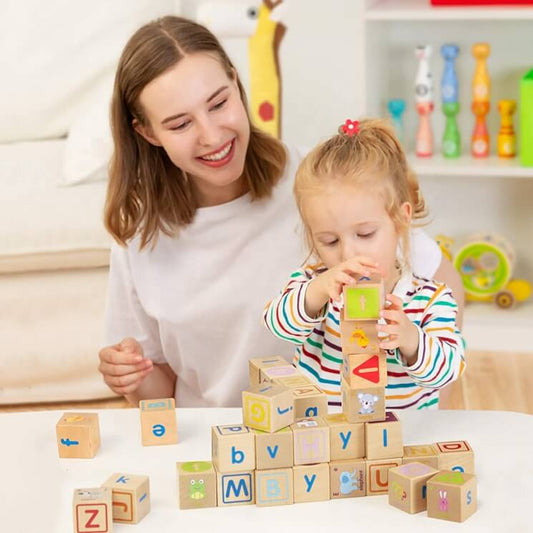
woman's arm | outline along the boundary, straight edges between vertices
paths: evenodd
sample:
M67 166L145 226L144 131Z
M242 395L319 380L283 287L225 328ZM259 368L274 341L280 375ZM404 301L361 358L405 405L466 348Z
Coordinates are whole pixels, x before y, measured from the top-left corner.
M154 364L152 372L145 378L140 386L133 393L124 395L131 405L137 407L140 400L148 399L167 398L173 398L175 395L175 388L177 379L176 375L168 364Z
M451 290L454 298L457 304L457 315L456 322L457 326L461 331L463 323L463 313L465 301L465 296L464 287L460 275L449 260L443 256L440 264L435 273L434 278L435 280L446 284Z

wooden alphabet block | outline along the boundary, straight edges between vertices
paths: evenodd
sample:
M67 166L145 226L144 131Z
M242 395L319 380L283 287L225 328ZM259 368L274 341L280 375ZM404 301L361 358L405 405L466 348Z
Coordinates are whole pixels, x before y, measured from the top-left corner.
M472 515L477 509L477 485L475 475L451 470L444 470L435 475L427 481L427 516L440 519L458 522L462 522Z
M295 418L294 401L293 394L291 390L275 383L268 382L260 385L254 386L242 392L243 418L244 424L251 428L269 432L274 432L293 423Z
M380 312L384 305L384 286L383 281L380 276L376 275L369 277L360 277L356 283L351 285L345 285L343 289L344 313L345 320L352 320L363 321L368 320L377 321L380 317Z
M329 435L329 427L320 416L313 418L305 418L297 420L291 427L293 432L294 444L294 465L318 463L329 462L330 458Z
M342 409L348 421L352 423L365 422L376 420L380 421L385 419L385 387L373 387L357 389L351 389L344 379L341 378Z
M310 385L294 388L292 389L294 397L295 419L322 416L328 415L328 396L321 389L314 385L308 384Z
M212 426L212 457L213 463L219 473L236 472L241 472L255 469L255 436L252 430L241 424L234 425Z
M348 498L358 497L366 495L366 464L364 459L353 459L351 460L333 461L329 463L330 469L330 495L331 499Z
M293 467L294 489L294 503L298 503L330 500L330 482L329 463L319 463L310 465L296 465Z
M178 443L175 403L174 398L142 400L139 403L139 408L141 420L141 429L142 443L144 446L157 445L168 445Z
M280 430L274 433L270 433L254 430L255 437L256 467L258 470L284 468L293 466L293 436L291 428L287 427Z
M402 458L393 458L390 459L366 460L367 496L386 494L388 493L388 484L389 480L388 475L389 470L402 464Z
M411 514L417 513L426 510L427 506L427 490L426 485L428 480L434 476L438 471L428 465L416 462L412 462L390 469L388 473L389 481L388 495L389 493L389 504Z
M86 533L90 532L101 533L110 533L113 529L112 506L112 496L111 489L101 487L97 488L79 489L74 490L73 501L74 533Z
M474 453L467 441L448 441L435 443L438 455L438 470L450 470L473 474L475 473L474 458Z
M380 459L401 457L403 453L403 443L401 423L394 412L388 411L384 421L373 421L366 423L365 440L366 454L367 460Z
M330 461L357 459L365 456L365 423L349 423L343 413L329 414L323 417L330 430Z
M293 489L293 474L292 467L288 468L261 470L255 470L256 506L272 506L294 504Z
M136 524L142 520L150 511L150 496L149 477L144 475L134 475L119 473L115 473L101 486L111 489L112 493L112 515L115 522Z
M287 363L284 365L279 365L261 369L260 372L260 376L261 384L268 382L276 382L277 378L287 377L302 376L301 372L294 366Z
M344 309L341 309L340 320L341 345L343 354L370 354L379 352L379 338L376 326L378 322L368 321L364 321L346 320Z
M92 413L65 412L56 424L56 431L59 456L63 458L90 458L94 457L100 446L100 435L98 414Z
M271 356L269 357L254 358L249 360L249 373L250 385L257 385L261 384L260 371L263 369L270 368L276 366L284 366L288 364L287 360L281 356Z
M352 389L374 387L386 387L387 383L387 365L385 353L378 352L371 354L353 354L343 355L342 375L348 386Z
M190 461L188 462L180 462L176 463L177 469L178 503L180 509L191 509L213 507L217 507L217 478L215 469L211 461Z
M281 376L274 379L274 382L278 384L286 387L291 389L313 385L313 382L308 378L302 374L297 374L293 376Z
M425 464L439 470L439 458L436 447L432 444L420 444L418 445L414 445L404 446L403 457L403 463L417 462Z
M220 472L216 468L217 476L217 496L218 506L251 505L255 503L255 485L254 480L255 474L254 470L238 472L224 473Z

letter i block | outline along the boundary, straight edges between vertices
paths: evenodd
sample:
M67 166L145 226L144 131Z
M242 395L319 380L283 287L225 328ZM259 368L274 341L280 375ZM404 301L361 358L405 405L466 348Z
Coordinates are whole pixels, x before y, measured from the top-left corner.
M404 446L403 457L403 463L417 462L425 464L439 470L439 458L436 446L432 444L422 444L416 445Z
M343 356L342 376L351 389L363 388L376 386L383 387L387 386L387 367L386 356L383 352L373 354L351 354Z
M449 441L447 442L439 442L435 443L438 455L438 470L450 470L473 474L475 473L474 460L474 453L467 441Z
M276 366L285 366L289 363L281 356L270 356L272 357L255 358L249 360L249 375L250 385L257 385L261 384L260 370L270 368Z
M59 455L61 458L93 458L100 446L100 435L98 414L94 413L87 413L65 412L56 425L56 431Z
M251 429L241 424L234 425L212 426L212 459L217 471L221 473L232 472L241 472L255 469L255 436Z
M306 418L297 420L291 427L293 432L294 444L294 465L305 464L322 463L330 461L330 446L329 427L320 416L315 418Z
M366 464L364 459L359 459L355 460L332 461L329 465L330 469L331 499L359 497L366 495Z
M211 461L192 461L190 462L177 462L178 489L178 504L180 509L191 509L213 507L217 507L217 485L216 472Z
M357 321L345 319L344 307L341 311L340 326L342 354L366 354L377 353L379 350L379 337L376 326L377 322L371 321Z
M112 496L111 489L100 487L99 488L77 489L74 492L73 499L74 533L86 533L90 532L99 533L108 533L113 530L112 507Z
M292 391L285 387L272 383L263 383L262 385L251 387L247 390L242 392L243 418L244 424L252 428L269 432L274 432L284 427L288 426L294 422L294 399Z
M141 475L133 475L117 473L111 476L102 486L108 488L112 491L112 509L113 521L124 523L137 524L145 516L150 512L150 498L149 477Z
M427 481L427 516L429 517L458 522L462 522L472 515L477 509L477 485L475 475L449 470L444 470L435 475Z
M295 419L300 418L323 416L328 415L328 399L326 394L320 389L317 386L309 384L308 386L303 386L292 389L294 397Z
M389 498L389 504L411 514L417 513L426 510L427 506L427 489L426 485L428 480L438 473L437 470L425 464L416 462L412 462L390 469L388 473L389 481L389 486L388 490Z
M250 505L255 503L254 471L233 472L229 473L222 473L217 470L217 494L218 506Z
M345 285L343 290L344 312L344 316L345 320L360 320L358 321L369 320L376 321L380 318L379 314L384 305L384 287L383 282L380 276L373 276L371 277L361 277L355 284L349 285Z
M395 458L392 459L366 460L367 496L387 494L388 492L388 487L389 479L388 474L390 469L402 465L402 458Z
M257 506L272 506L294 504L293 489L293 472L292 468L283 468L281 469L255 470L255 485L256 489L255 493Z
M384 421L374 421L366 423L366 433L365 437L366 449L366 457L371 460L378 459L402 457L403 451L403 444L401 423L394 412L386 412L386 417Z
M294 494L294 503L298 503L330 500L330 482L329 463L319 463L310 465L294 465L293 470Z
M175 402L174 398L143 400L139 402L139 407L141 419L141 425L142 443L144 446L155 445L163 445L176 444L178 441L175 406Z
M365 422L376 420L381 421L385 419L385 387L373 387L357 389L351 389L345 380L341 377L342 410L348 421L352 423Z
M291 428L287 427L280 430L274 433L268 433L257 430L254 430L255 437L256 467L259 470L292 467L294 462L293 453L293 434Z
M324 420L330 429L330 459L331 461L361 458L365 456L365 423L349 423L343 413L325 415Z

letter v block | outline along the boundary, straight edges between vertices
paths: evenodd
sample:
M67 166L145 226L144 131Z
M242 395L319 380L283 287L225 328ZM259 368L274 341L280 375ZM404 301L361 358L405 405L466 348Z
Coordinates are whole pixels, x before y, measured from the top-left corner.
M254 430L255 438L256 462L256 470L285 468L293 466L293 434L289 426L280 430L274 433L268 433L257 430Z
M360 277L355 284L345 285L343 290L344 312L344 316L345 320L376 321L380 318L379 314L384 305L384 285L380 276L377 275L369 277Z
M249 471L255 469L255 435L251 429L241 424L234 425L212 426L212 461L218 473Z
M174 398L167 398L163 399L159 399L143 400L139 402L139 408L141 420L141 427L142 443L144 446L155 445L165 445L176 444L178 440L175 406L175 402Z
M75 489L73 496L73 507L74 529L74 533L86 533L90 532L99 533L108 533L112 531L113 522L112 511L112 494L111 489L101 487L99 488Z
M112 490L112 499L113 521L122 523L137 524L145 516L150 512L150 498L149 477L144 475L134 475L119 473L114 473L102 486Z
M254 386L242 392L243 417L243 421L246 426L256 429L269 432L274 432L284 427L288 426L294 422L294 397L292 391L285 387L277 384L268 382L258 386Z

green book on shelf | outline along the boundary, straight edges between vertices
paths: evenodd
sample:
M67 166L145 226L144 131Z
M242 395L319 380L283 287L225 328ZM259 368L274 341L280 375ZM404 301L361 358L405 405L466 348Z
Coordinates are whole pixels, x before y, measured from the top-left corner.
M522 77L520 85L520 121L521 139L520 158L522 166L533 166L533 70L531 70Z

